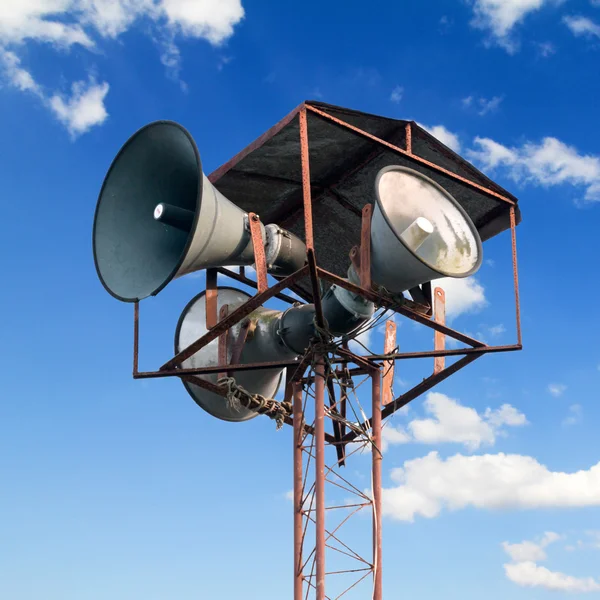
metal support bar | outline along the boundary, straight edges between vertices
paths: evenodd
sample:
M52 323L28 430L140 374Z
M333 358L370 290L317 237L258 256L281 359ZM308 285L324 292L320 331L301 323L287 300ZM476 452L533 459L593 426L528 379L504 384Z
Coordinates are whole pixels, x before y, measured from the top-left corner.
M260 219L258 215L252 212L248 213L249 223L253 246L255 261L255 265L257 276L257 288L259 293L265 292L268 288L266 259L263 239L260 224Z
M412 153L398 147L388 142L335 117L312 106L306 104L306 109L322 117L343 127L351 130L358 134L382 145L397 153L401 154L414 161L427 166L455 180L457 180L485 194L514 206L515 202L492 190L463 177Z
M294 533L294 600L303 600L303 571L302 567L303 551L303 517L302 512L303 478L303 453L302 448L304 436L303 426L302 385L296 382L292 384L293 393L293 469L294 485L293 489Z
M218 323L217 296L218 292L217 287L217 273L216 269L211 268L206 270L205 317L207 330L214 328Z
M510 210L511 239L513 272L516 313L516 318L517 340L518 345L522 345L521 317L520 312L519 284L517 259L516 238L516 226L515 209L513 205Z
M305 243L307 251L314 250L311 188L308 136L307 117L306 106L300 110L299 117L302 180L305 233Z
M372 383L372 479L373 495L372 499L373 505L373 573L374 579L373 600L382 600L382 419L380 407L381 403L381 371L378 369L371 372Z
M216 327L212 330L210 330L203 336L181 351L161 367L160 370L167 370L175 368L194 354L201 348L205 346L215 339L220 335L221 330L225 330L233 326L279 292L304 275L308 269L307 264L293 274L280 281L263 292L254 296L230 314Z
M383 383L382 404L385 406L392 402L393 398L393 387L395 364L393 360L386 360L383 364ZM389 319L386 323L384 346L384 354L391 354L396 348L396 333L397 327L394 319Z
M315 516L316 526L316 547L315 551L316 571L316 600L325 600L325 522L325 441L324 408L325 368L323 358L319 357L316 365L315 376L315 433L314 437L315 451L315 502L316 512Z
M436 322L445 325L445 293L443 289L439 287L436 287L434 293L434 317ZM445 335L438 331L434 331L434 350L445 350ZM441 372L445 367L445 356L439 356L434 358L434 374Z
M386 307L412 320L438 331L442 332L455 339L474 347L487 347L484 343L452 329L437 323L422 315L413 312L407 309L393 301L373 292L364 289L351 283L347 280L340 277L319 267L318 272L320 277L363 297L375 303L376 305Z
M371 290L371 232L372 204L366 204L362 210L361 240L360 243L360 279L361 287L367 290Z

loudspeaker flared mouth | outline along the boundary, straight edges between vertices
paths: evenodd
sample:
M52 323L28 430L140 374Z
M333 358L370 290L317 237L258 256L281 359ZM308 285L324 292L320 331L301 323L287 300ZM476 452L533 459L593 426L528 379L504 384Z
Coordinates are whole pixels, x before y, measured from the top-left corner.
M475 226L466 212L449 192L434 181L415 170L400 166L387 166L378 173L375 185L377 206L391 231L413 256L430 269L442 276L457 278L466 277L476 272L480 267L482 260L482 242Z
M196 144L186 129L173 121L156 121L145 126L130 137L114 159L105 177L96 207L93 231L93 254L98 277L107 291L116 298L125 302L134 302L158 293L175 277L184 260L192 240L197 224L203 189L201 160ZM160 204L170 207L171 213L193 215L190 228L178 227L171 223L155 219L155 209Z

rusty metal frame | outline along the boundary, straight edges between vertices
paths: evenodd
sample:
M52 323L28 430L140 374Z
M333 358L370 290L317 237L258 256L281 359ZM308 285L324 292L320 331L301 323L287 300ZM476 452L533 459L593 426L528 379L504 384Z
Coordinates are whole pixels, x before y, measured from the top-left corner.
M139 372L139 303L134 304L133 376L137 379L165 377L180 377L226 398L226 389L197 376L213 373L226 373L234 376L237 371L278 367L287 369L286 386L286 401L292 401L291 413L286 415L284 423L293 426L294 460L294 600L304 600L310 590L315 590L316 600L325 600L325 551L330 533L325 528L325 506L324 487L326 476L324 454L326 445L336 446L338 468L354 453L346 451L347 445L358 441L359 436L369 435L372 447L373 507L373 561L368 564L373 576L373 600L381 600L381 421L487 353L517 351L522 348L522 338L517 259L515 202L495 191L423 159L412 152L413 123L405 123L406 148L398 147L304 102L245 150L208 176L212 184L255 149L260 147L296 118L299 123L302 199L307 262L303 268L269 286L260 243L260 222L250 213L250 227L256 250L257 282L248 279L241 268L239 274L224 268L207 271L207 333L171 358L156 371ZM308 112L357 134L506 204L509 208L517 342L511 345L491 346L447 326L439 311L431 309L442 300L426 286L422 291L430 306L385 295L371 286L369 245L370 205L361 212L348 205L333 185L328 188L341 205L362 216L361 239L351 258L360 266L360 285L356 285L318 266L313 233L313 204L320 196L312 199L308 129ZM321 282L327 282L342 287L434 331L434 349L417 352L398 352L390 329L384 354L355 355L346 346L338 348L326 361L331 365L338 365L335 370L325 367L325 356L314 356L311 349L300 359L260 363L238 364L248 330L246 317L273 297L292 304L297 300L282 292L304 277L310 278L312 298L304 298L315 303L316 322L321 327L325 326L321 302ZM372 415L357 427L348 425L345 420L346 398L342 389L336 401L330 377L350 378L365 373L372 381ZM385 391L390 385L391 366L397 361L418 358L435 359L433 374L393 400ZM257 293L234 311L224 310L217 316L217 272L256 289ZM307 436L311 436L311 451L317 465L314 490L315 509L303 510L303 457ZM217 338L220 342L219 363L227 363L227 345L231 343L231 363L202 368L185 368L181 365L196 352ZM317 574L305 575L302 553L306 532L302 523L312 518L316 525L314 560ZM306 423L302 399L303 391L314 384L315 421L313 425ZM466 344L467 348L445 349L446 336ZM228 330L243 321L238 339L228 341ZM326 431L325 424L329 418L333 421L333 435ZM304 376L306 369L313 364L315 375ZM460 357L456 362L446 365L446 357ZM325 393L331 398L325 405Z

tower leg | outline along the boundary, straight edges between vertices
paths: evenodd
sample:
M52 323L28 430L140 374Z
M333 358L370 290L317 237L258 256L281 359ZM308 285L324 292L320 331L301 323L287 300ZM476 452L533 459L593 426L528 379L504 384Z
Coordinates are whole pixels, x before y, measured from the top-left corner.
M325 365L321 358L317 363L315 373L315 482L316 532L316 550L315 554L316 570L316 600L325 600L325 490L325 425L324 421L325 377Z
M372 475L373 497L373 571L374 581L373 600L382 600L382 518L381 507L382 485L381 481L382 465L382 459L381 446L382 442L381 391L381 369L376 369L371 373L372 383L372 435L373 439L372 450Z
M303 452L302 448L304 436L303 425L302 387L300 383L293 383L293 435L294 493L294 600L303 600L303 572L302 568L303 558L303 506Z

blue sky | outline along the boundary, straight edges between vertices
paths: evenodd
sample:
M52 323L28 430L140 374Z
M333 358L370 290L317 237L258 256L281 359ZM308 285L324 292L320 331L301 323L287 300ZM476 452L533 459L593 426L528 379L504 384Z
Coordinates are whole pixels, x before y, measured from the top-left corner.
M409 594L425 598L548 598L567 593L600 596L600 468L597 438L600 353L594 301L600 291L596 275L600 190L600 149L597 141L600 88L600 3L596 0L481 0L413 2L269 2L229 0L29 0L0 5L0 178L3 201L0 241L3 265L0 430L0 596L13 600L180 599L291 596L291 433L260 417L242 425L219 422L198 409L177 381L134 382L131 378L131 308L108 297L96 278L91 251L91 229L97 193L112 158L129 135L152 119L176 119L193 133L209 173L307 98L380 114L416 120L520 198L524 222L517 228L525 350L484 357L393 418L386 429L384 584L388 599ZM473 280L446 284L452 325L497 344L515 341L508 233L485 244L485 264ZM178 314L203 285L202 277L177 280L156 298L142 303L142 368L154 368L168 358ZM403 350L428 348L432 337L399 320L398 339ZM397 371L396 392L421 380L433 365L404 363ZM377 331L367 341L377 351L383 343ZM357 459L356 470L368 468L365 457Z

